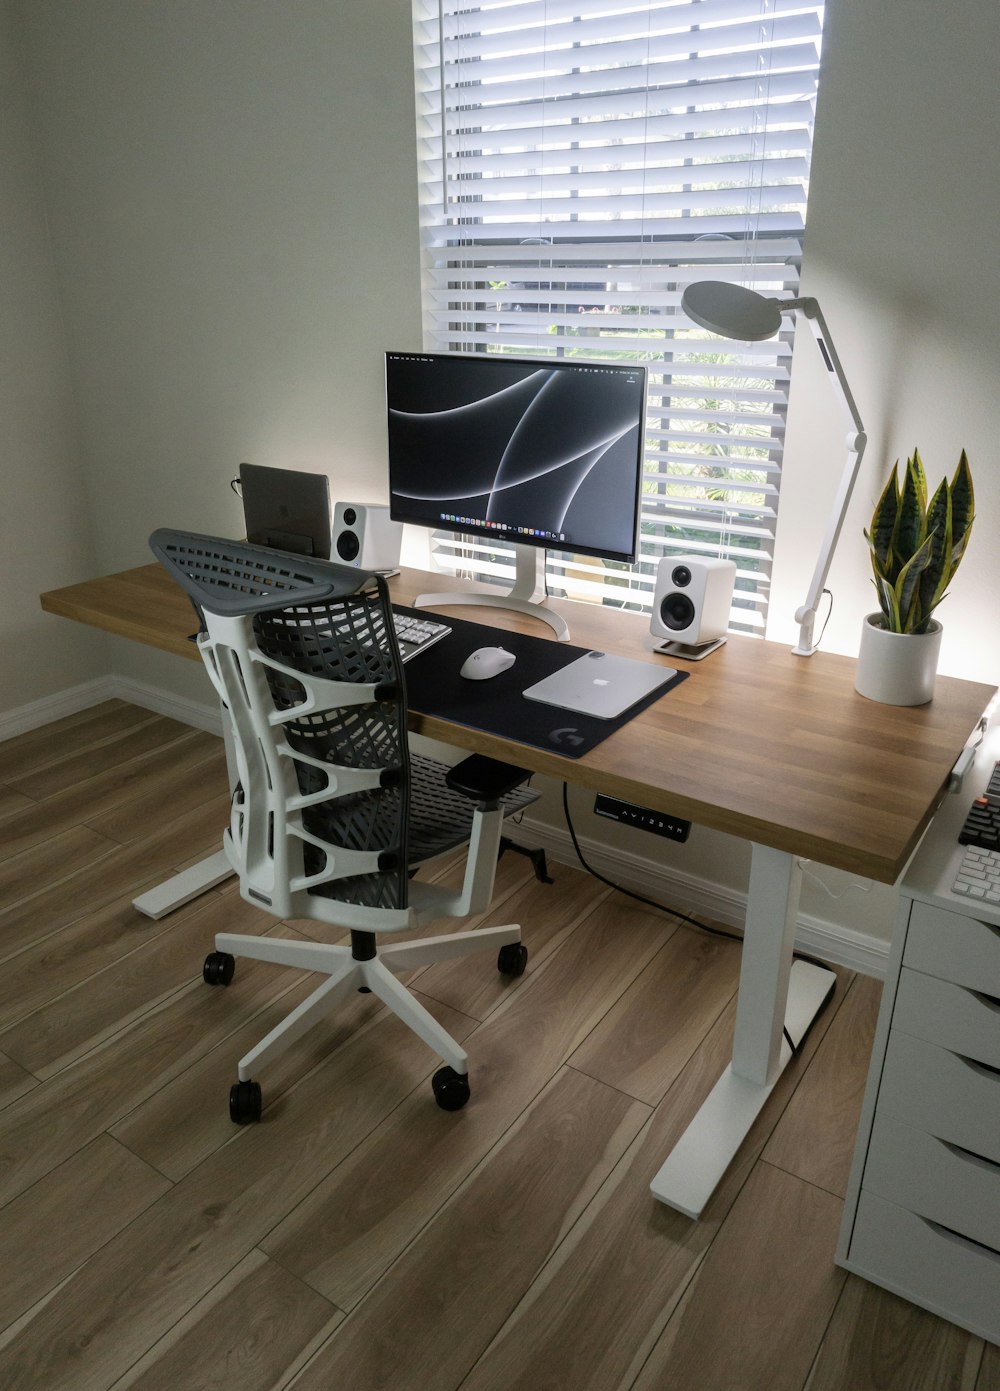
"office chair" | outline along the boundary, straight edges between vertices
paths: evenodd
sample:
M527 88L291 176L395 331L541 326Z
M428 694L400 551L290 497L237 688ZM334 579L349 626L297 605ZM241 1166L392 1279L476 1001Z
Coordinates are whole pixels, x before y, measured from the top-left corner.
M224 847L245 899L281 918L312 919L350 931L350 946L219 933L203 968L207 984L229 986L239 956L322 972L327 979L238 1062L238 1081L230 1092L230 1117L239 1124L260 1119L263 1095L254 1074L356 990L373 992L446 1062L433 1076L433 1092L441 1108L457 1111L469 1098L466 1053L393 974L485 947L499 947L498 970L519 977L528 958L517 926L483 929L379 947L375 935L408 930L431 917L471 915L489 907L503 819L539 795L519 786L529 775L522 769L474 755L452 769L408 750L405 678L394 631L387 583L381 576L237 541L160 528L150 539L152 551L193 600L201 625L197 646L227 717L235 785ZM459 891L411 877L422 863L465 843L469 845L463 885Z

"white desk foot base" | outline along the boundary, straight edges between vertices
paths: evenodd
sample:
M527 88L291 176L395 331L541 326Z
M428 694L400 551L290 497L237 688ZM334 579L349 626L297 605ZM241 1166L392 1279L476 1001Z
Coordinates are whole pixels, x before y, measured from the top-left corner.
M133 906L140 912L153 919L158 919L229 878L234 872L224 851L220 850L208 858L185 870L133 900Z
M771 1093L783 1070L793 1055L786 1041L782 1046L778 1071L769 1083L762 1085L737 1075L730 1063L649 1186L654 1198L697 1220ZM834 987L837 978L832 971L797 960L791 966L785 1026L797 1046Z

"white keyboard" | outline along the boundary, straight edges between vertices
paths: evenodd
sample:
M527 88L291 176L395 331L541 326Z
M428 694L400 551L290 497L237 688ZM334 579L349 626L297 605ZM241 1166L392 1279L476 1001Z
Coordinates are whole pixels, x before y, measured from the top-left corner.
M980 900L993 904L1000 904L1000 852L967 845L963 859L952 888L953 892L974 900Z
M404 663L451 632L451 627L443 623L394 612L393 621L401 656Z

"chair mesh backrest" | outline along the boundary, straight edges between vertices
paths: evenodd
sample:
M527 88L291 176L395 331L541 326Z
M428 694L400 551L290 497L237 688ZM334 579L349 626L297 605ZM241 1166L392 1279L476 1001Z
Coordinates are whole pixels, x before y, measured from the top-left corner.
M357 873L310 886L308 893L368 907L394 909L407 907L408 820L410 789L405 683L385 579L330 562L296 556L244 542L161 528L149 540L155 555L188 594L209 630L199 649L225 701L235 705L267 700L252 668L262 669L274 708L285 712L306 701L306 684L253 658L254 644L262 656L311 678L374 687L373 699L351 702L325 692L312 710L282 723L273 740L340 769L383 770L378 788L361 791L337 791L298 812L305 832L336 848L377 854L378 871ZM282 817L283 801L272 814L248 803L242 785L234 793L233 814L241 843L266 844L271 856L280 826L255 820L262 816ZM234 738L244 746L243 763L274 789L284 785L282 759L263 754L262 736L250 737L250 726L232 710ZM299 793L309 795L327 788L325 773L293 758ZM323 849L302 840L305 875L321 874L329 860ZM264 729L270 710L261 708Z
M240 541L162 528L150 535L150 546L159 561L187 591L199 612L204 606L224 615L246 614L279 604L283 598L301 602L354 589L359 582L359 573L340 566Z
M311 892L342 901L382 908L401 908L407 905L407 835L410 787L404 680L385 581L377 576L366 590L334 600L254 615L253 626L257 645L264 656L309 675L342 682L376 684L378 698L371 703L327 708L289 721L282 727L291 749L341 767L386 770L378 789L339 795L302 810L303 827L312 835L346 849L380 853L380 871L317 885ZM265 665L269 689L276 708L284 711L303 702L304 687L292 678ZM303 763L295 762L300 790L307 795L324 787L324 774ZM307 842L304 847L304 867L308 875L322 870L325 854Z

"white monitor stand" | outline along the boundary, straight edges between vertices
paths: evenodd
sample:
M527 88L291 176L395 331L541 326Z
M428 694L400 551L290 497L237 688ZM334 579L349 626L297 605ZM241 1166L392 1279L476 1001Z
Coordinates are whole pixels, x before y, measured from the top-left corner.
M414 607L472 605L505 609L536 617L552 628L558 640L567 642L570 636L568 626L563 618L546 607L545 568L545 548L522 545L514 543L516 570L514 587L506 594L483 592L448 592L423 594L414 599Z

